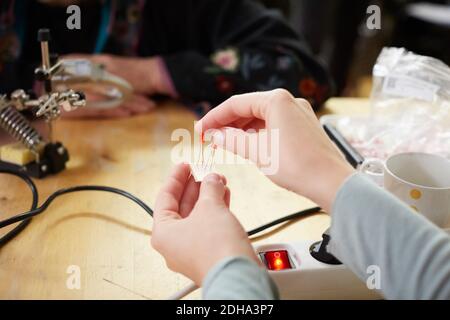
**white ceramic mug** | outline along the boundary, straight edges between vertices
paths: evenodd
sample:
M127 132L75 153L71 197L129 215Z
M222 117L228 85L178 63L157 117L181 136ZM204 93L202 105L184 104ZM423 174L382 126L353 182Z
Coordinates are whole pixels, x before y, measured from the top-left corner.
M390 157L384 162L377 159L367 159L360 167L360 171L367 175L377 183L393 194L416 211L422 214L438 226L442 228L446 228L450 227L450 161L443 157L436 155L424 153L402 153Z

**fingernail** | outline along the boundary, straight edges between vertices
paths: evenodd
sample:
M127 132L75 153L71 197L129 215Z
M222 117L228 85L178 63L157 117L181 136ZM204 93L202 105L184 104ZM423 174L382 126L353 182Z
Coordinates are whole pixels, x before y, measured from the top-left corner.
M213 142L217 145L224 145L224 140L225 140L223 132L219 131L216 131L213 135Z
M202 126L201 119L200 121L196 122L194 126L194 130L199 133L203 132L202 131Z
M218 182L223 183L219 175L212 173L214 174L208 174L204 179L204 181L209 182L220 183Z

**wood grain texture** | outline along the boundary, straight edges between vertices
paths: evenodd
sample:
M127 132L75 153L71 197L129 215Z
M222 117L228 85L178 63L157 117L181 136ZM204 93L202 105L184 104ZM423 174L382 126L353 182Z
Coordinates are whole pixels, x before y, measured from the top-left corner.
M115 195L98 192L84 192L64 196L56 200L45 213L33 219L30 225L15 239L0 250L0 299L163 299L190 283L187 279L168 270L161 256L150 247L152 220L141 208L128 200ZM174 103L166 103L150 114L119 120L62 120L57 122L54 135L68 147L71 157L67 170L56 176L36 181L40 195L40 203L51 193L60 188L78 185L106 185L121 188L136 195L152 206L159 189L172 167L171 151L176 143L170 140L174 129L183 128L193 131L194 115L183 107ZM313 206L310 201L275 186L252 165L221 165L216 169L227 176L232 193L231 208L247 230L287 214ZM288 225L257 240L261 242L294 241L298 239L320 239L322 233L329 225L329 217L323 213ZM0 175L0 220L28 209L31 199L28 189L16 178ZM353 114L369 111L367 100L331 99L324 112ZM72 265L80 266L81 275L81 289L69 290L66 285L68 277L67 268ZM201 297L198 291L187 297L194 299Z

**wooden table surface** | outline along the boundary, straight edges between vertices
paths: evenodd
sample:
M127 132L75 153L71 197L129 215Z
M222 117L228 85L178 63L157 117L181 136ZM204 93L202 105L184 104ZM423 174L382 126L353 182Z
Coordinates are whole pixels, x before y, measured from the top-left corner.
M124 198L103 192L81 192L60 197L41 215L36 217L22 233L0 250L0 299L163 299L188 284L189 280L168 270L161 256L150 247L152 220L140 207ZM178 128L193 130L194 115L183 107L174 103L166 103L150 114L119 120L59 120L55 127L55 137L67 146L71 155L67 170L55 176L36 181L39 190L40 204L52 192L63 187L92 184L114 186L128 191L136 195L152 206L159 189L172 167L171 152L176 143L171 140L171 133ZM232 192L231 208L247 230L288 214L313 206L313 202L275 186L252 165L217 166L218 171L226 175ZM291 223L254 240L261 243L271 242L294 241L298 239L320 239L322 233L329 225L329 217L323 213ZM0 175L0 219L28 210L30 205L31 196L26 186L16 178ZM368 112L368 101L364 99L335 98L328 101L322 113L354 114ZM81 289L69 289L66 283L72 271L71 266L79 268L81 279ZM200 298L200 289L187 297L193 299Z

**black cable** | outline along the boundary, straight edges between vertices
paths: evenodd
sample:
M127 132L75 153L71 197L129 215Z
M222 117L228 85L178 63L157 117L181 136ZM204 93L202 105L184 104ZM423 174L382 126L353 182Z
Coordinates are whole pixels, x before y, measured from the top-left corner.
M17 177L24 181L28 186L32 194L32 202L30 210L36 209L38 202L38 192L36 186L29 176L21 172L16 170L6 169L0 169L0 173L9 174ZM31 222L31 218L29 218L24 220L14 228L0 238L0 248L2 247L16 236Z
M280 224L287 221L293 220L298 218L303 217L320 212L322 209L319 207L313 207L308 209L307 209L288 215L272 221L259 227L258 227L247 232L248 236L251 236L261 232L267 229Z
M45 211L55 198L62 195L75 192L84 191L101 191L113 193L123 196L133 201L143 208L150 216L153 216L153 210L149 207L141 200L133 195L123 190L111 187L103 186L77 186L58 190L50 195L47 199L41 206L29 211L12 217L4 220L0 222L0 228L2 228L9 225L40 214Z
M17 171L6 169L0 169L0 173L12 174L23 179L29 186L33 195L33 203L30 211L22 213L7 219L0 221L0 228L22 221L16 228L12 230L5 236L0 239L0 247L10 240L26 227L26 225L30 222L31 218L44 212L56 197L66 194L81 191L99 191L108 192L120 195L133 201L146 211L149 215L153 217L153 210L141 200L135 196L123 190L111 187L103 186L79 186L61 189L51 194L41 206L37 207L38 199L38 194L36 186L30 178L23 173ZM320 207L314 207L309 209L308 209L291 214L272 221L268 223L247 232L249 236L254 235L279 224L291 220L322 211Z

